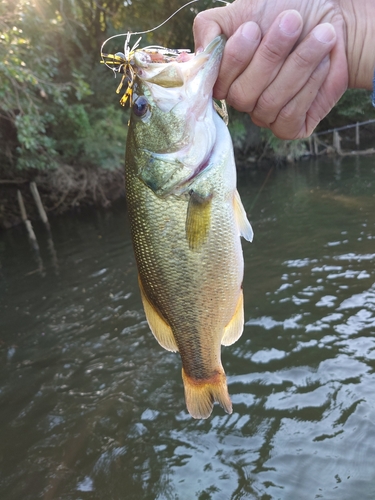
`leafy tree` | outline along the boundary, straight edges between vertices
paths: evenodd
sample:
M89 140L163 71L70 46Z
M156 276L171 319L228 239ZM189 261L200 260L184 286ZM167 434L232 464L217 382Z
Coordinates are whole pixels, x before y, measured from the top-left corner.
M0 24L1 28L0 45L0 139L7 146L1 149L2 161L19 168L46 168L54 166L58 156L55 137L50 132L55 125L56 109L64 109L72 98L78 102L91 92L81 71L71 72L68 79L63 73L61 67L61 57L59 51L59 43L64 37L64 24L61 17L48 2L43 3L35 1L17 0L5 0L0 6Z
M183 0L89 0L1 0L0 10L0 163L12 168L52 168L60 163L64 163L113 168L122 164L125 142L127 115L118 103L119 97L115 92L118 83L106 68L99 64L101 44L110 36L131 31L147 31L160 24L184 4ZM211 0L202 0L188 6L158 29L142 35L141 46L156 44L176 48L193 48L192 25L195 16L199 10L216 6ZM346 94L321 127L367 118L371 112L363 93L354 91ZM125 37L118 37L106 44L105 51L114 53L122 50ZM241 116L236 115L237 129L241 130ZM248 143L247 131L242 139ZM132 43L139 38L134 35ZM249 129L244 121L244 130Z
M363 121L375 118L375 110L371 105L371 96L369 91L361 89L350 89L342 96L340 100L320 126L320 129L323 130L358 121Z
M112 166L115 162L114 150L117 156L117 163L121 163L118 147L112 149L105 139L106 135L114 136L107 123L110 116L117 135L115 139L117 145L121 139L124 145L126 117L118 104L118 97L114 92L116 85L107 69L99 65L100 46L107 36L124 31L149 29L160 23L181 6L181 1L149 0L126 1L108 0L101 3L88 0L3 0L0 7L0 140L3 145L0 151L0 162L15 168L51 168L62 162L90 164L100 158L100 166L106 166L105 155ZM162 28L143 37L143 45L154 43L182 47L192 47L191 25L197 9L190 6ZM117 38L112 44L114 52L121 50L124 39ZM98 142L102 144L102 155L93 156L92 151L96 149ZM98 126L105 123L102 132Z

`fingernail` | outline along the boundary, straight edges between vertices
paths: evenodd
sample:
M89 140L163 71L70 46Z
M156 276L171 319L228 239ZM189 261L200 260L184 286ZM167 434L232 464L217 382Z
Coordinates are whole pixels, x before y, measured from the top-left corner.
M318 25L313 31L313 33L316 39L322 43L328 43L332 41L335 37L336 35L335 31L333 27L330 23L325 23Z
M288 35L293 35L301 29L302 23L302 19L300 13L294 10L292 10L284 13L279 22L279 27L282 31Z
M256 22L250 21L245 23L244 23L240 29L240 32L241 36L250 41L258 41L260 37L260 29Z

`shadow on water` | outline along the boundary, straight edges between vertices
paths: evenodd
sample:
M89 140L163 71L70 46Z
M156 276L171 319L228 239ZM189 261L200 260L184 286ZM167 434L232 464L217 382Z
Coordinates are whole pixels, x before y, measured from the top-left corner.
M48 250L48 239L41 225L35 224L46 276L39 275L24 229L19 226L0 235L0 496L2 500L140 499L217 500L240 499L375 499L375 404L374 400L375 336L375 167L373 159L348 158L341 161L305 162L283 170L274 169L265 183L267 172L241 173L240 191L255 231L254 244L244 244L245 266L245 330L241 339L222 353L235 410L228 416L217 406L208 421L194 421L185 411L179 356L163 351L150 334L142 309L124 204L120 204L111 212L91 212L51 220L59 274Z

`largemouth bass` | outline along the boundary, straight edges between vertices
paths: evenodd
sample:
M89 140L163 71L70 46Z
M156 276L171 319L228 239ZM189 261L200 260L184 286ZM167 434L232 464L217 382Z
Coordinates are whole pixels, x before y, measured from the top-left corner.
M243 272L243 260L240 235L251 242L253 234L236 188L236 173L232 143L227 127L213 107L212 90L218 73L225 40L221 36L214 39L204 51L199 54L181 57L161 57L158 63L147 51L137 50L134 56L135 79L132 109L126 149L126 193L134 248L139 274L139 284L146 316L151 330L158 341L165 349L179 352L182 362L182 373L187 409L193 418L206 418L210 416L214 402L218 402L228 414L232 412L232 404L228 393L225 373L221 361L221 345L230 345L242 335L244 320L242 286Z

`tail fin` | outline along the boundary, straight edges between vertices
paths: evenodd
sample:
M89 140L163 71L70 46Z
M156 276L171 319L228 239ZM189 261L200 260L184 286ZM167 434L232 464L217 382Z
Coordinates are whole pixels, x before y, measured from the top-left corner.
M186 405L189 412L192 417L198 419L206 419L211 415L214 403L215 402L219 403L227 413L232 414L232 405L228 391L225 374L223 370L217 371L213 376L208 379L196 379L188 376L182 368L182 377L184 385Z

